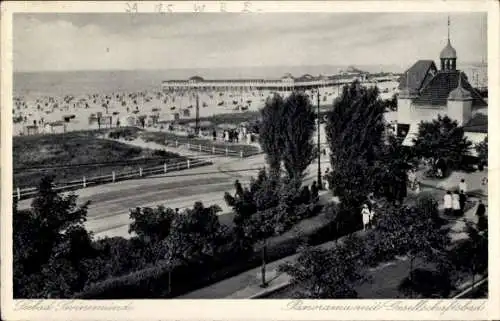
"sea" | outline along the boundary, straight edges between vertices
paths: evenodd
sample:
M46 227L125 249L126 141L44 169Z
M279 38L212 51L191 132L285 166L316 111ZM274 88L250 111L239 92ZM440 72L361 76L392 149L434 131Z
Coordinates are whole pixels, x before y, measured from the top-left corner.
M346 70L350 66L332 65L322 65L320 66L296 66L221 68L146 70L101 70L79 71L70 71L18 72L14 72L13 79L13 93L15 97L24 96L53 96L97 94L103 94L117 92L134 92L154 90L160 90L162 80L185 80L196 75L208 79L278 79L288 72L297 77L305 74L318 75L330 75L337 74L342 70ZM355 68L369 72L386 72L401 73L409 66L388 65L356 65ZM486 67L475 65L469 65L461 67L467 74L470 80L475 79L473 70L479 70L479 74L485 74Z

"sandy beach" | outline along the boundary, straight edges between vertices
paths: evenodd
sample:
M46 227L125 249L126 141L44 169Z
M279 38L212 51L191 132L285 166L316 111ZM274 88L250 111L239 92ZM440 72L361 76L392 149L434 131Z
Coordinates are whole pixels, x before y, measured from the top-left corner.
M49 96L40 96L32 94L21 95L14 97L13 121L13 136L34 133L56 133L79 130L136 125L140 124L139 118L145 118L145 125L157 127L161 124L182 120L195 119L197 94L199 98L199 117L208 117L224 113L237 113L247 111L256 111L263 107L267 97L271 96L274 92L268 90L216 91L201 90L197 91L159 90L146 90L138 92L117 92L81 95ZM377 85L380 90L382 99L389 99L393 94L397 86L396 82L386 82L382 83L365 83L365 85ZM334 98L338 96L339 87L320 88L321 104L331 104ZM275 92L286 96L291 92ZM28 127L32 127L32 132L28 132ZM311 94L310 90L305 93Z

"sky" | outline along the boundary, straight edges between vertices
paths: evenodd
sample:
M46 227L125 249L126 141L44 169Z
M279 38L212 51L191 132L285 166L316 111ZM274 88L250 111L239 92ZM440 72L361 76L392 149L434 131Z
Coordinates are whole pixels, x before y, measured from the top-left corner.
M223 13L176 13L172 15L112 13L84 13L44 14L14 14L13 45L14 71L118 70L144 69L205 68L266 66L335 65L410 65L418 59L439 59L439 53L447 41L447 13L257 13L253 14ZM451 13L451 43L457 51L458 63L487 61L486 13Z

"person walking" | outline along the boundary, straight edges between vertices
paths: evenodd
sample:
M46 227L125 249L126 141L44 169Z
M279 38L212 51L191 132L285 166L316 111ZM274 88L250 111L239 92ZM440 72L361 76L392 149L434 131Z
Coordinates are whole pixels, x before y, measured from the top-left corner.
M415 186L416 178L416 174L413 168L411 170L410 168L408 175L408 179L411 191L412 190L414 190Z
M452 196L452 206L453 214L456 216L460 216L461 212L460 201L460 199L458 191L455 191Z
M463 215L464 213L466 201L466 197L462 190L461 192L460 190L459 196L460 210L460 214Z
M314 203L318 201L319 194L319 189L318 189L316 181L313 181L312 185L311 186L311 197Z
M465 179L462 178L459 184L459 191L464 193L465 195L467 192L467 182L466 184Z
M444 197L444 214L447 216L451 216L452 214L452 196L450 191L447 191Z
M216 141L217 137L217 133L215 129L214 129L212 133L213 139L213 141Z
M243 196L243 188L239 180L236 180L235 183L235 198L242 198Z
M361 211L363 226L363 231L364 231L368 228L370 221L370 214L371 214L367 204L364 204Z
M485 215L486 211L485 206L481 199L479 200L479 204L476 211L476 216L481 217Z
M373 221L375 213L375 209L373 205L372 206L369 217L369 224L370 228L373 228L374 221Z
M325 190L329 190L329 169L328 167L325 171L325 173L323 177L323 182Z
M244 135L243 130L240 130L238 133L238 142L243 142L244 138Z

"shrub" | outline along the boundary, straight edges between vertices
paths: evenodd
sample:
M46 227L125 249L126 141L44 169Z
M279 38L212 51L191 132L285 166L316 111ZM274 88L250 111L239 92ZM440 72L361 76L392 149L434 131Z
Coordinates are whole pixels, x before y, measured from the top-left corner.
M262 263L261 255L262 243L258 242L250 253L235 246L235 240L232 236L232 232L226 230L224 244L219 247L217 256L204 264L182 265L176 265L171 271L171 294L168 294L168 274L169 268L164 261L155 266L123 276L116 277L89 285L81 292L75 295L75 298L84 299L123 299L146 298L158 298L176 296L233 276L256 267ZM271 262L296 253L298 248L305 243L312 244L318 244L314 236L327 224L327 220L320 220L316 227L306 230L312 225L304 220L295 227L282 235L268 239L266 252L267 262ZM324 239L334 239L325 237Z
M421 269L416 269L410 272L410 276L405 278L398 287L398 290L405 295L414 298L416 297L421 298L447 298L454 288L447 273L433 270Z

